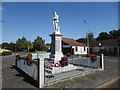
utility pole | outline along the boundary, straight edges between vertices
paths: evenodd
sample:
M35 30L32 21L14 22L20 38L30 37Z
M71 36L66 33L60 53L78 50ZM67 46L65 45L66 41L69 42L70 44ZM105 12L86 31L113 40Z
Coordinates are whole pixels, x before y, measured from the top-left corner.
M27 43L27 51L29 54L29 47L30 49L29 44L29 39L27 35L26 37L28 38Z
M88 47L87 51L89 54L89 38L88 34L90 33L86 33L86 37L87 47ZM84 22L85 24L86 22L86 27L88 27L88 26L87 22L88 23L85 19Z
M28 54L29 52L29 42L28 44Z
M88 50L88 54L89 52L89 38L88 33L86 33L87 42Z

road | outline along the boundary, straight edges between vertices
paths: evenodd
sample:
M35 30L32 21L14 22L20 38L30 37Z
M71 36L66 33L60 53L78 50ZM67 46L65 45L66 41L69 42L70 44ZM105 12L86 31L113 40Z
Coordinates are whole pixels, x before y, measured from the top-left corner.
M33 85L30 85L33 83L28 83L28 82L25 78L21 77L23 76L21 75L16 71L14 67L15 61L15 55L12 55L8 56L3 56L2 59L2 88L37 88Z
M114 82L106 87L107 88L115 88L119 86L120 86L120 78L119 80Z
M11 56L6 56L2 57L2 82L3 80L2 84L3 88L36 88L36 86L35 86L31 83L26 80L25 79L25 78L20 75L15 69L13 66L15 63L15 55L9 55ZM119 69L118 68L118 60L120 60L120 57L105 56L105 69L106 70L102 72L105 72L106 71L108 73L104 73L107 74L103 76L109 77L108 79L110 79L110 78L109 75L113 76L112 75L114 76L112 77L117 76L118 76L118 73L117 73ZM88 86L89 86L89 82L87 80L87 83L86 80L88 79L89 81L91 78L94 79L96 78L91 75L89 79L89 77L84 78L85 80L85 81L82 79L79 79L82 81L83 80L85 84L86 81L86 83L87 84L88 82ZM97 80L104 79L103 77L99 76L99 77L101 77ZM49 88L54 87L54 88L58 86L52 86ZM98 72L98 75L100 75L101 72ZM113 86L117 87L116 86L116 82ZM110 72L113 72L113 75L112 73ZM76 87L80 88L77 86L76 86ZM87 87L87 85L85 86ZM112 87L112 85L110 86ZM69 82L70 84L70 81Z
M120 55L119 57L107 56L106 56L104 57L105 63L105 69L113 69L117 70L120 69L120 67L118 67L118 63L120 59Z

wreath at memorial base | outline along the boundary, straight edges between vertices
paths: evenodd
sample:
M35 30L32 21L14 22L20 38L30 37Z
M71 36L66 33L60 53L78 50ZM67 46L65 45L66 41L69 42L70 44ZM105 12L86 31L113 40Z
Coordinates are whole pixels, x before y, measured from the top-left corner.
M61 61L59 61L61 65L61 67L68 66L68 58L67 57L63 57L62 56Z
M60 63L56 63L55 62L54 67L61 67L61 64Z

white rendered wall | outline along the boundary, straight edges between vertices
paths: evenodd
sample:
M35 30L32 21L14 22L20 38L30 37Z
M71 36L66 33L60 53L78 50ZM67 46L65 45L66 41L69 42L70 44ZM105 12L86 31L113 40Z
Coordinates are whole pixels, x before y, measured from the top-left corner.
M74 54L87 54L87 48L89 47L85 47L85 52L84 50L84 46L77 46L77 52L76 50L76 46L71 47L74 48Z

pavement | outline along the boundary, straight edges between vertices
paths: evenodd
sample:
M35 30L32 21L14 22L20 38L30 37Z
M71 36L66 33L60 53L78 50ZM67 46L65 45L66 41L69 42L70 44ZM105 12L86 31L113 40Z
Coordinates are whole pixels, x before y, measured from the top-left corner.
M70 88L68 89L77 88L107 88L107 87L112 88L112 84L111 87L109 87L109 84L115 83L114 88L118 88L117 81L119 77L118 77L118 73L120 70L118 67L118 60L120 60L120 57L106 56L105 58L104 56L105 64L105 70L99 71L94 72L86 74L87 75L80 75L75 78L65 80L55 84L44 87L47 88ZM33 83L29 80L24 77L14 68L15 60L14 62L15 58L15 55L11 55L11 56L2 57L2 88L33 88L38 89L34 83Z
M120 77L118 76L118 72L120 72L120 70L118 66L118 60L120 60L120 57L106 56L104 57L105 63L105 70L95 72L84 75L80 75L76 78L68 80L52 85L45 87L46 88L112 88L112 87L111 83L112 85L115 81L116 82L113 88L118 88L118 86L117 82Z

